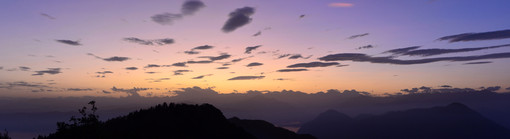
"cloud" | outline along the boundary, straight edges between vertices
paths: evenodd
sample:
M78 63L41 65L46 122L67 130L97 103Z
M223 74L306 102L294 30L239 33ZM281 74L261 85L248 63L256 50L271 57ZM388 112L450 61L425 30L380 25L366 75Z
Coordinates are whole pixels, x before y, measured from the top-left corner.
M217 67L219 68L215 68L218 69L229 69L229 67Z
M180 62L176 63L174 63L170 66L184 67L186 67L186 62Z
M206 5L202 2L198 0L189 0L187 1L182 5L181 12L183 15L192 15L198 11L202 8L206 7L204 6Z
M282 78L278 78L273 80L283 81L287 80L291 80L293 79Z
M208 58L212 61L214 61L226 59L231 57L231 55L224 53L223 53L219 56L215 56L217 57L211 56L205 56L200 58Z
M195 50L202 50L211 49L215 47L213 46L208 45L204 45L202 46L198 46L192 49L192 51Z
M101 91L105 94L111 94L112 92L104 90Z
M4 67L0 66L0 70L3 70L3 68Z
M448 36L442 37L437 40L444 41L449 41L450 43L454 42L469 41L473 41L490 40L505 39L510 38L510 29L506 29L508 30L503 30L487 32L471 33L466 33Z
M439 87L446 88L451 88L453 86L447 85L443 85Z
M214 62L212 61L205 60L199 61L195 61L191 60L186 62L189 64L206 64Z
M291 55L292 54L281 54L283 55L279 55L277 59L279 59L287 57Z
M260 36L262 33L262 31L258 31L258 32L252 35L253 37Z
M491 87L486 87L488 88L482 87L481 86L481 91L485 91L494 92L499 90L502 88L499 86L493 86Z
M509 87L507 88L506 89L506 90L510 90L510 87Z
M139 68L135 67L127 67L124 69L129 70L137 70Z
M431 56L444 54L453 53L467 52L483 50L488 49L492 49L504 47L510 47L510 44L506 44L502 45L492 46L485 47L471 48L453 49L424 49L412 50L402 53L401 54L401 55L414 56L423 56L423 57L427 56Z
M21 66L18 68L22 71L29 71L31 68L23 66Z
M409 47L394 49L383 52L384 53L398 54L396 55L400 54L403 54L409 52L409 51L417 49L421 47L422 46L411 46L413 47Z
M258 45L256 46L246 47L245 50L245 54L251 54L251 51L255 50L263 45Z
M56 18L50 15L45 13L41 13L40 15L47 18L51 20L55 20Z
M195 51L184 51L185 54L193 55L194 54L199 54L199 52Z
M264 64L262 63L257 62L254 62L250 63L246 66L249 67L260 66Z
M287 59L296 59L300 58L307 59L311 57L313 55L307 56L309 57L304 57L300 54L295 54L293 55L289 55L291 56ZM284 56L285 55L281 55L280 57Z
M482 61L480 62L470 62L462 64L464 65L468 65L481 64L485 64L494 63L491 61Z
M157 72L144 72L147 74L155 74L159 72Z
M174 75L184 75L181 73L186 72L193 72L190 70L177 70L173 71L174 73Z
M105 71L101 72L95 72L98 74L112 74L114 72L110 71Z
M82 45L82 43L81 45L79 41L65 40L54 40L56 41L64 44L76 46Z
M65 90L69 91L92 91L95 89L87 88L69 88Z
M181 14L164 13L160 14L157 14L153 16L151 16L151 18L153 21L162 25L169 25L174 24L172 23L176 20L182 19L183 15Z
M113 56L113 57L102 59L105 61L110 61L108 62L116 61L120 62L125 61L131 59L127 57L123 57Z
M149 68L162 67L161 65L153 64L149 64L143 68Z
M262 79L266 76L236 76L238 77L234 77L227 80L251 80L258 79Z
M156 44L162 46L160 45L173 44L174 42L174 40L170 38L166 38L153 40L146 40L134 37L130 37L122 39L129 42L140 44L143 45L154 45Z
M505 52L507 53L497 53L484 55L466 56L448 57L430 58L420 59L408 60L396 59L392 57L374 57L359 53L342 53L329 55L319 58L320 60L325 61L346 61L363 62L378 63L385 64L408 65L419 64L423 64L444 61L454 62L459 61L469 61L489 59L493 59L510 58L510 52Z
M160 82L166 80L170 80L170 78L160 78L158 79L146 79L148 80L152 80L152 82Z
M33 76L40 75L49 74L53 75L61 73L63 73L59 70L62 68L48 68L48 70L36 71L35 72L37 73L33 74L31 75Z
M367 46L362 46L357 48L357 50L364 49L370 49L375 47L372 45L365 45Z
M123 92L127 94L129 96L139 97L140 96L138 92L141 91L145 91L151 89L149 88L138 88L134 87L133 89L128 89L116 88L115 86L111 88L112 91L117 92Z
M338 65L341 63L333 62L328 63L318 62L311 62L309 63L299 63L287 66L287 68L305 68L322 67L326 67L331 66Z
M363 37L369 35L369 33L362 33L364 34L353 35L347 38L350 39L355 39L361 37Z
M304 71L308 71L308 69L279 69L281 70L277 70L277 72L295 72Z
M331 3L327 5L330 7L351 7L355 5L351 3L350 3Z
M214 74L206 74L208 75L203 75L191 78L194 79L201 79L207 76L212 76Z
M19 82L9 82L5 83L8 85L5 87L1 87L0 85L0 88L5 88L10 89L14 87L22 87L39 88L46 88L49 86L43 85L41 84L43 83L30 83L22 81L17 81Z
M251 7L242 7L244 8L239 8L229 14L229 18L226 22L222 28L222 31L226 33L232 32L233 31L240 27L241 27L251 22L252 18L249 17L255 13L255 9Z
M250 56L248 57L241 58L235 59L234 58L231 62L235 63L238 62L239 62L246 59L254 57L255 56ZM228 66L226 65L224 64L224 66Z

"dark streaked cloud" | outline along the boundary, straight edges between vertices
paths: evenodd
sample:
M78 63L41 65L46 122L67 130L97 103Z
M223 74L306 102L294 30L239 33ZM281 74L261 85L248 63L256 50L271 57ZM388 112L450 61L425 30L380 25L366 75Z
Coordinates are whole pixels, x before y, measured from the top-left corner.
M69 88L65 90L69 91L92 91L95 89L87 88Z
M182 19L183 15L181 14L165 13L161 13L163 14L157 14L153 16L151 16L152 21L153 21L159 24L164 25L169 25L174 24L172 23L176 20Z
M131 59L127 57L125 57L113 56L113 57L102 59L105 61L110 61L108 62L116 61L120 62L125 61Z
M376 47L372 45L365 45L367 46L363 46L356 48L357 50L364 49L370 49Z
M206 5L202 2L198 0L189 0L185 2L184 3L181 8L181 13L184 15L192 15L198 11L202 8L206 7L204 6Z
M305 68L322 67L326 67L331 66L338 65L341 63L333 62L326 63L322 62L311 62L309 63L299 63L287 66L287 68Z
M227 80L251 80L258 79L262 79L266 76L236 76L238 77L234 77Z
M246 47L245 50L245 54L251 54L251 51L255 50L263 45L258 45L256 46Z
M64 44L76 46L82 45L79 41L65 40L54 40L56 41Z
M148 79L146 80L151 80L151 82L161 82L165 80L170 80L170 78L160 78L158 79Z
M155 74L159 72L157 72L144 72L147 74Z
M300 58L304 59L308 59L313 55L311 55L307 57L305 57L300 54L294 54L292 55L288 55L291 56L287 59L299 59ZM283 56L286 57L285 55L281 55L279 58Z
M191 60L186 62L189 64L206 64L211 63L214 61L205 60L199 61L195 61Z
M174 63L170 66L184 67L186 67L186 62L180 62L176 63Z
M18 68L22 71L29 71L31 68L23 66L21 66Z
M291 80L293 79L283 78L277 78L273 80L283 81L287 80Z
M308 69L279 69L281 70L277 70L277 72L297 72L304 71L308 71Z
M448 61L452 62L459 61L471 61L478 60L493 59L510 58L510 52L505 52L507 53L496 53L483 55L467 56L448 57L430 58L420 59L408 60L396 59L393 57L377 57L369 56L365 54L357 53L342 53L329 55L322 57L319 58L320 60L325 61L346 61L363 62L378 63L387 64L408 65L419 64L423 64L444 61Z
M231 57L231 55L224 53L223 53L219 56L214 57L210 56L204 57L202 58L208 58L212 61L214 61L226 59Z
M114 72L110 71L105 71L101 72L95 72L98 74L112 74Z
M17 81L19 82L7 82L6 84L7 86L2 87L1 85L0 88L5 88L10 89L14 87L22 87L39 88L46 88L49 86L43 85L40 83L30 83L22 81Z
M111 94L112 92L104 90L102 90L102 93L107 94Z
M278 56L277 59L279 59L287 57L291 55L292 54L282 54Z
M126 41L139 44L144 45L163 45L170 44L174 43L174 40L170 38L157 39L153 40L146 40L134 37L126 37L128 38L123 38L124 41Z
M41 13L40 15L47 18L51 20L55 20L56 18L50 15L45 13Z
M202 50L211 49L215 47L213 46L208 45L204 45L202 46L198 46L193 48L192 51L195 50Z
M199 52L195 51L184 51L185 54L194 55L195 54L199 54Z
M251 62L253 63L249 63L246 67L250 67L259 66L263 65L263 63L255 62Z
M152 64L149 64L143 68L153 68L162 67L162 65Z
M203 75L191 78L194 79L201 79L207 76L212 76L214 74L206 74L208 75Z
M49 74L53 75L58 74L63 72L59 71L62 69L60 68L48 68L48 70L36 71L35 72L37 73L31 75L33 76L40 75Z
M234 62L233 63L239 62L246 59L254 57L255 56L251 56L247 57L234 59L230 62ZM224 64L224 66L228 66L226 65Z
M129 70L137 70L139 68L135 67L127 67L124 69Z
M416 49L420 48L422 46L411 46L413 47L408 47L395 49L389 50L382 53L389 53L399 55L399 54L403 54Z
M229 67L217 67L219 68L215 68L218 69L229 69Z
M347 38L349 39L353 39L366 36L370 34L368 33L362 33L364 34L353 35Z
M449 41L450 43L454 42L469 41L474 41L489 40L506 39L510 38L510 29L506 29L508 30L504 30L485 32L470 33L456 34L458 35L445 36L438 39L438 40L443 41Z
M262 31L258 31L258 32L252 35L253 37L260 36L262 33Z
M510 47L510 44L507 44L503 45L491 46L485 47L471 48L453 49L423 49L413 50L406 52L400 55L415 56L431 56L445 54L451 53L455 53L466 52L483 50L488 49L492 49L504 47Z
M470 62L462 64L464 65L470 65L481 64L485 64L494 63L491 61L482 61L480 62Z
M173 71L174 73L174 75L183 75L183 72L193 72L190 70L177 70Z
M222 28L222 31L226 33L231 32L237 29L238 28L243 26L251 22L252 18L249 17L255 13L255 9L251 7L242 7L244 8L239 8L229 14L229 18L226 22Z

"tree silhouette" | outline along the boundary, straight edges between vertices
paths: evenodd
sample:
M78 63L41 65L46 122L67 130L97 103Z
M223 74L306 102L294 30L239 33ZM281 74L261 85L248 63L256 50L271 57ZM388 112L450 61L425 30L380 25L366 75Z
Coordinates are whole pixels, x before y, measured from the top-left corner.
M10 139L12 138L8 135L8 131L5 129L4 128L5 133L0 132L0 139Z
M77 118L74 116L71 117L69 121L70 123L62 122L58 122L57 125L57 131L61 131L82 126L86 127L87 126L96 126L100 124L101 123L99 120L99 116L95 114L98 109L95 104L95 101L91 101L87 104L91 105L91 113L87 113L87 107L85 107L85 106L78 110L82 117L78 118Z

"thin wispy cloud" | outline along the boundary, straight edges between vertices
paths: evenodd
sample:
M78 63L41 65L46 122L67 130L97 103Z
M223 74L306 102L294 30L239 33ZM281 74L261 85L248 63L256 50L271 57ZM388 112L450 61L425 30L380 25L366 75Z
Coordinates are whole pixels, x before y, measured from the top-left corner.
M245 54L252 54L250 53L263 45L258 45L256 46L246 47L245 50Z
M158 39L152 40L146 40L134 37L128 37L123 39L125 41L126 41L139 44L142 45L157 45L161 46L162 45L173 44L175 41L173 39L169 38Z
M297 72L304 71L308 71L308 69L279 69L281 70L277 70L277 72Z
M331 3L327 5L330 7L352 7L355 5L351 3Z
M259 66L263 65L263 63L255 62L251 62L253 63L249 63L246 67L252 67Z
M364 34L353 35L347 38L350 39L354 39L362 37L367 36L370 34L368 33L362 33Z
M163 14L157 14L153 16L151 16L152 21L153 21L159 24L164 25L169 25L174 24L172 23L176 20L182 19L183 17L183 15L181 14L165 13L161 13Z
M308 68L321 67L325 67L338 65L341 63L333 62L312 62L308 63L299 63L287 66L287 68Z
M510 38L510 29L506 29L508 30L503 30L486 32L466 33L448 36L445 36L438 39L438 40L443 41L447 41L451 43L456 42L474 41L491 40L507 39Z
M139 68L135 67L127 67L124 69L129 70L137 70Z
M266 76L236 76L238 77L234 77L227 80L251 80L262 79Z

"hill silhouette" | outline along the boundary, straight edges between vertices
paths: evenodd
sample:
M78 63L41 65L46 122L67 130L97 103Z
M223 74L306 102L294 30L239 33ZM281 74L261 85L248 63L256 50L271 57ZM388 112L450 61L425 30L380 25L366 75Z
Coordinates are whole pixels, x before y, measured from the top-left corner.
M141 139L156 139L160 138L185 139L210 139L214 138L229 139L283 138L294 139L314 139L314 137L309 135L300 135L282 128L276 127L270 123L260 120L243 120L236 118L227 120L220 110L209 104L193 105L187 104L163 103L150 108L132 112L127 115L118 117L102 122L98 120L99 116L95 115L95 102L91 100L92 112L87 112L86 106L78 111L82 114L81 118L72 117L69 123L59 122L57 132L51 134L47 136L39 136L38 139L66 139L71 138L75 139L108 138Z
M228 119L230 122L240 127L241 127L251 134L255 136L259 139L314 139L316 138L312 136L307 134L301 135L280 127L277 127L270 123L262 120L250 120L240 119L236 117L235 117Z
M453 138L474 139L487 139L510 138L510 131L507 129L491 121L464 105L459 103L453 103L447 106L428 108L414 109L403 111L390 112L382 115L361 115L355 118L351 118L339 112L332 110L322 113L315 119L304 124L297 133L304 134L310 134L315 136L320 139L337 139L350 138L355 139L384 138L399 139L420 138L449 139Z

